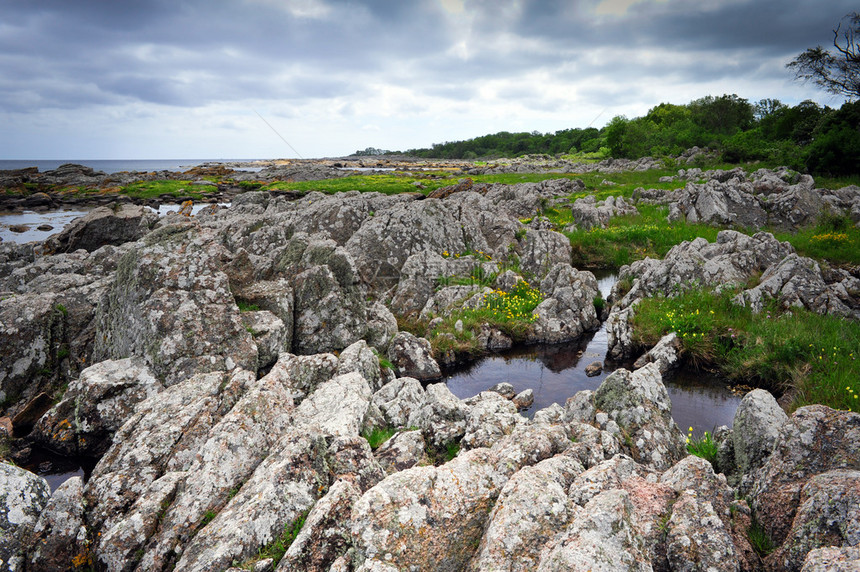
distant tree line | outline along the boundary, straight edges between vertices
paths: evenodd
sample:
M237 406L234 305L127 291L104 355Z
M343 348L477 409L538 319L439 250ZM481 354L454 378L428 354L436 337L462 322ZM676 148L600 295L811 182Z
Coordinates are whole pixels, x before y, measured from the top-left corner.
M724 160L730 162L760 161L786 165L794 169L833 176L860 174L860 102L847 102L837 110L808 100L794 106L788 106L775 99L764 99L754 104L736 95L723 95L718 97L708 96L683 105L663 103L649 110L645 116L631 119L618 115L602 128L567 129L550 133L519 133L501 132L468 140L435 144L430 148L409 150L408 154L426 158L467 159L487 159L535 154L556 155L598 153L603 156L634 159L646 156L663 157L677 156L693 146L710 148L721 153Z

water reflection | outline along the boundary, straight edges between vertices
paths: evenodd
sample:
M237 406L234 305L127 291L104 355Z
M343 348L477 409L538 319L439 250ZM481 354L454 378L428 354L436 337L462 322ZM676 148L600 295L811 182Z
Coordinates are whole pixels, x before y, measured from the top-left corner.
M468 398L501 382L509 382L517 392L531 388L535 394L535 404L523 414L532 417L534 412L555 403L564 404L567 399L582 390L596 390L609 373L622 366L630 368L629 364L615 364L605 361L608 345L606 329L602 324L599 330L574 343L548 346L527 346L485 358L468 366L448 371L444 379L452 393L460 398ZM664 381L673 404L673 417L685 433L691 426L697 436L722 425L732 426L733 415L743 397L732 394L725 382L714 376L695 371L682 369ZM597 275L600 290L605 300L616 280L615 274ZM593 377L586 376L585 367L595 361L603 361L603 372Z
M80 476L86 481L94 468L97 460L83 457L65 457L40 448L34 447L26 462L22 463L22 468L43 477L48 483L52 492L56 490L61 484L70 478Z

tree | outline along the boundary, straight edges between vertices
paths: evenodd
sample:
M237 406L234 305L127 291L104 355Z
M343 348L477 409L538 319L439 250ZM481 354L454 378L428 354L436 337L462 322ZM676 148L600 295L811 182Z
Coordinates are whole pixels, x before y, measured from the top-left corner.
M850 100L860 97L860 13L854 12L845 16L833 32L833 45L836 53L826 50L820 46L808 49L786 65L788 68L794 70L796 79L804 81L811 80L826 91L845 96ZM847 20L848 24L843 31L843 25Z

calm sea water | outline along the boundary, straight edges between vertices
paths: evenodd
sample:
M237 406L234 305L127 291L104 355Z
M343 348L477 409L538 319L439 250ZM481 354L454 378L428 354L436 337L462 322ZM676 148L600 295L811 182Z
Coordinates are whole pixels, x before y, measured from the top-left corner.
M97 171L101 171L109 174L124 171L139 171L144 172L165 170L174 171L184 171L204 163L217 162L251 161L255 159L174 159L152 160L99 160L83 159L81 160L0 160L0 170L9 170L36 167L42 172L55 169L63 164L70 163L78 164L90 167Z

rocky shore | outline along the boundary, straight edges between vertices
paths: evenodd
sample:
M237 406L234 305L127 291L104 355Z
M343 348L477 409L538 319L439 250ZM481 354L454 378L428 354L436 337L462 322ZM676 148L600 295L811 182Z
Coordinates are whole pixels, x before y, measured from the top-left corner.
M663 378L681 358L670 337L653 349L635 346L628 321L642 297L671 294L694 283L747 285L750 275L761 272L759 283L738 293L737 303L756 308L766 299L824 314L860 319L860 278L850 269L822 268L764 231L751 236L724 229L713 244L702 239L680 244L661 260L646 259L624 268L607 310L611 355L638 361L609 375L596 391L580 392L527 418L517 412L524 396L504 385L462 401L439 382L442 366L464 358L454 350L435 353L426 338L400 328L410 319L426 325L456 308L481 306L488 291L510 291L526 279L542 296L522 340L530 344L574 341L600 324L595 276L573 267L570 241L535 215L543 204L572 209L576 226L599 226L647 201L668 204L672 217L754 228L776 223L795 229L815 205L860 219L860 189L814 190L814 182L780 170L750 176L713 171L675 191L638 190L633 199L569 200L582 181L563 179L513 185L455 185L434 195L358 193L286 195L264 192L231 193L231 207L159 217L139 205L116 203L96 209L44 243L0 244L0 423L7 458L24 458L33 446L99 460L88 479L71 478L52 493L44 479L6 462L0 468L0 560L8 570L321 570L361 572L407 570L853 570L860 558L860 415L819 406L802 407L789 418L769 393L755 389L744 398L731 428L717 431L719 454L713 464L687 453L684 433L675 425ZM486 323L475 338L485 352L512 345L510 336ZM772 540L776 549L763 559L750 541L752 528ZM491 286L454 283L478 273L497 276ZM375 428L393 436L372 448L368 438Z

